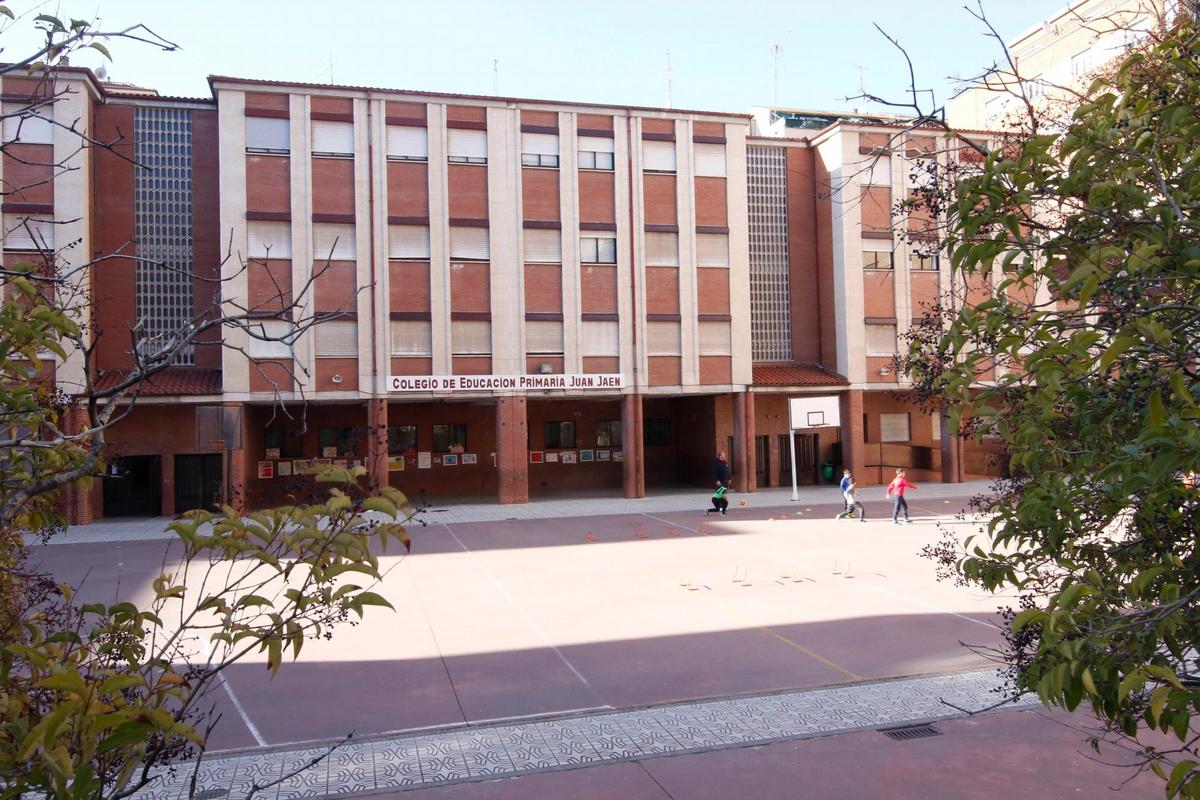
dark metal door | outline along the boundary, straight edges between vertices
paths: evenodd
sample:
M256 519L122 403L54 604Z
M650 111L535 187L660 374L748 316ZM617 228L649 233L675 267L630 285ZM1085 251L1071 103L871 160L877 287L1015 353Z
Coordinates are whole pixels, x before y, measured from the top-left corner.
M106 517L141 516L158 516L161 512L161 460L159 456L129 456L116 459L103 479L103 512Z
M220 496L222 477L222 458L220 454L200 454L196 455L175 455L175 505L176 513L197 509L212 510L216 505Z
M769 473L770 473L769 454L769 436L763 435L755 436L755 460L756 482L758 486L766 486Z

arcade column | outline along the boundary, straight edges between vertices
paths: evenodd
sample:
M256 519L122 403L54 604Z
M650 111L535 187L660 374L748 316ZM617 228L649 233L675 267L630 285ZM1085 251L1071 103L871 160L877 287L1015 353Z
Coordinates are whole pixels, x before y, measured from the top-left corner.
M528 460L527 401L524 395L498 396L496 404L496 435L498 482L498 503L503 504L527 503L529 499L528 484Z
M840 431L843 467L850 470L857 480L866 481L866 460L865 433L863 427L863 390L848 390L840 395Z
M367 456L366 465L369 492L375 493L388 484L388 407L386 398L373 398L367 401L367 417L368 421L367 440Z
M645 496L643 417L642 395L635 393L622 395L622 449L623 497L628 498L639 498Z

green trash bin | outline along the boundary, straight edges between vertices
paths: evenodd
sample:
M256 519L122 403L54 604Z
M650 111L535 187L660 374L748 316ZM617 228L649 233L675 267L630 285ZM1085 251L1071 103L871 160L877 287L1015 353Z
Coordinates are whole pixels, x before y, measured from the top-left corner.
M833 462L827 461L822 463L822 476L825 481L832 481L834 478L834 467Z

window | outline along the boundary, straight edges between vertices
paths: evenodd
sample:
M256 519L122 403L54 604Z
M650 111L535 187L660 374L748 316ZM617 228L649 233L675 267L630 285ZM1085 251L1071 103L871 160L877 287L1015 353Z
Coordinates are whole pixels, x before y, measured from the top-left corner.
M529 263L562 263L561 231L553 229L524 229L524 262Z
M319 429L319 457L324 458L336 457L338 458L355 456L357 452L355 428L351 427L324 427Z
M3 214L3 246L4 250L53 250L55 246L55 226L51 217L47 215L15 214Z
M449 230L449 257L453 260L486 260L490 259L489 228L482 227L451 226Z
M622 424L620 420L599 420L596 425L596 447L622 447Z
M417 426L388 426L387 432L388 442L388 455L415 455L417 451Z
M389 230L389 258L397 260L430 260L430 238L428 226L404 225L390 225Z
M2 107L4 116L3 123L3 139L5 143L18 142L25 144L53 144L52 107L48 104L37 109L31 108L29 103L4 103Z
M294 326L289 320L267 320L248 325L247 330L250 336L248 348L248 355L253 358L281 358L288 359L292 358L292 353Z
M265 447L269 450L278 450L280 459L303 458L303 432L299 429L275 428L267 428L266 433L266 442Z
M694 149L695 176L726 177L726 148L724 144L708 143L696 143Z
M315 357L349 357L354 358L358 357L357 322L343 320L323 322L315 325Z
M716 355L723 355L727 356L732 354L731 331L731 323L724 321L703 321L698 324L699 332L699 355L703 356Z
M906 413L881 413L880 418L880 442L907 442L911 441L910 430L910 415Z
M1078 78L1083 77L1092 71L1095 65L1096 59L1091 47L1072 56L1070 62L1070 72L1072 78Z
M522 166L558 168L559 164L559 138L557 134L535 133L522 132Z
M423 127L403 126L388 126L386 133L387 159L395 160L428 161L428 138L427 129Z
M288 154L290 150L290 124L287 118L252 117L248 116L245 121L245 148L247 152L277 154Z
M865 324L866 356L891 356L896 354L896 326L892 324Z
M615 321L581 321L582 342L581 355L586 357L591 356L611 357L619 355L619 324Z
M428 357L432 355L431 332L431 322L427 320L394 320L390 322L391 332L391 356L407 356Z
M586 236L580 238L580 262L586 264L591 263L616 264L616 238L612 236Z
M311 148L313 156L353 157L354 151L354 128L352 122L346 122L319 120L311 120Z
M648 356L681 356L681 326L679 322L665 321L646 322L646 351Z
M538 320L526 322L526 353L533 354L562 355L564 351L563 323L559 321L551 321Z
M292 255L291 238L291 226L289 222L278 222L248 221L247 226L248 253L250 258L290 259Z
M323 262L327 260L343 260L352 261L356 259L356 234L355 225L349 224L313 223L313 257L315 261Z
M491 325L490 321L468 320L453 320L451 324L451 339L452 355L490 355L492 351L491 332Z
M544 422L544 432L543 449L575 449L575 425L574 421L552 422Z
M610 171L614 169L614 140L610 138L581 136L578 139L578 169L590 169Z
M463 424L433 425L433 452L440 453L461 453L465 451L467 444L467 426Z
M678 234L671 232L647 232L644 237L646 266L678 266L679 261L678 250Z
M645 140L643 144L643 171L652 172L676 172L676 154L674 141L667 141Z
M917 252L912 252L910 255L910 268L914 270L925 270L936 271L940 269L940 257L938 253L928 254L924 254Z
M487 164L487 136L486 131L452 128L447 131L447 145L448 161L456 163Z
M697 234L696 238L697 254L697 262L699 266L711 266L728 267L730 262L729 251L729 238L727 234Z
M671 444L671 427L669 419L652 418L643 420L644 446L666 446Z
M891 242L885 242L886 250L867 249L869 242L864 242L864 249L862 252L863 269L876 269L889 270L894 268L894 254L891 248Z
M935 412L931 414L931 438L934 443L940 442L941 438L941 416L939 412Z
M863 164L862 183L867 185L884 186L891 186L891 179L892 167L890 157L884 156L872 157Z

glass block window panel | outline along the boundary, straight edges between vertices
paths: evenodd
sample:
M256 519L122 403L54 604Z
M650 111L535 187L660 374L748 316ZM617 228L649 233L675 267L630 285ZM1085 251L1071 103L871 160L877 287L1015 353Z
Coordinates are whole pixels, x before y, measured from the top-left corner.
M449 257L454 260L488 260L490 256L489 235L489 229L480 227L451 226L449 230Z
M355 226L351 224L316 223L312 225L313 235L313 259L318 262L343 260L352 261L356 259L356 235Z
M610 357L619 355L619 323L615 321L582 321L581 326L582 343L581 356L605 356Z
M647 232L644 237L646 266L677 266L679 262L678 249L678 234L671 232Z
M725 177L727 173L726 162L726 148L725 144L705 143L695 143L694 152L695 176Z
M585 236L580 238L580 262L586 264L592 263L607 264L616 264L616 236Z
M428 133L426 128L410 126L388 126L386 130L386 141L387 155L388 159L426 161L428 157Z
M292 254L291 239L291 224L286 222L250 221L247 224L248 253L250 258L261 259L290 259Z
M729 266L729 239L727 234L697 234L696 238L697 252L697 262L699 266L717 266L724 267Z
M425 226L393 225L389 227L389 258L399 260L430 260L430 239L429 228Z
M431 322L427 320L393 320L391 324L391 355L396 356L432 356Z
M136 325L140 331L138 347L143 354L160 352L178 332L190 325L194 314L193 273L192 138L191 111L178 108L137 106L134 112L134 180L134 229L139 259L136 266ZM180 352L174 363L182 365L194 365L194 349L189 347Z
M936 443L941 441L941 416L939 412L935 412L931 414L931 440Z
M357 322L346 320L336 320L334 321L322 322L314 326L315 344L315 356L320 357L358 357Z
M880 442L911 442L910 423L910 415L906 413L882 413L880 417Z
M679 322L666 322L655 321L646 323L646 351L648 356L676 356L681 355L681 326Z
M791 345L790 286L788 267L787 192L786 148L756 145L747 147L749 226L749 263L751 298L752 357L756 361L790 361L792 357Z
M453 355L490 355L492 350L491 337L491 321L465 320L454 320L451 324L451 346Z
M52 106L48 104L37 109L31 108L29 103L4 103L2 107L4 117L2 129L4 143L19 142L25 144L53 144L53 125L50 119L53 114Z
M250 339L247 350L251 358L280 358L287 359L292 358L294 325L289 321L285 320L268 320L248 325L247 329Z
M614 156L615 144L613 138L580 136L578 140L578 165L580 169L587 169L610 170L614 169Z
M563 323L559 321L539 321L526 321L526 352L530 354L550 354L561 355L564 349L563 342Z
M290 129L289 118L246 117L245 126L245 149L250 152L286 154L290 152Z
M557 134L523 132L521 135L522 139L522 165L536 167L557 167L559 163L559 138Z
M354 130L352 122L347 122L320 120L311 120L311 146L312 154L318 156L354 156Z
M55 245L55 226L50 216L13 213L5 213L3 217L4 240L3 245L5 250L33 251L38 250L53 250Z
M562 263L561 231L552 229L524 229L524 259L526 263Z
M676 172L676 156L675 141L661 141L645 140L642 142L643 148L643 170L655 172Z
M698 323L699 339L699 355L732 355L731 323L727 321L703 321Z
M861 179L863 184L882 186L891 186L892 168L890 156L872 156L862 163Z
M447 130L447 153L449 162L487 164L487 136L486 131L452 128Z
M895 355L897 351L896 342L896 326L892 324L866 324L865 329L865 335L866 355L871 356L888 356Z

